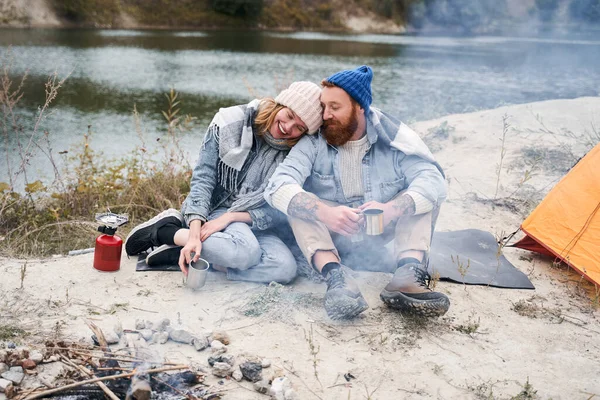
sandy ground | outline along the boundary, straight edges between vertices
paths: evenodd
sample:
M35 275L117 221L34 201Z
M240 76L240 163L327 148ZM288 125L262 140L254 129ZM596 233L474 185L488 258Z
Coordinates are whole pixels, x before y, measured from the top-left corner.
M321 305L325 287L300 278L286 288L267 288L263 285L227 281L220 272L212 272L204 289L194 293L182 286L182 274L167 272L135 272L135 260L123 257L120 272L102 273L92 269L93 254L28 261L21 290L21 269L25 260L0 260L0 314L4 320L24 325L34 333L52 335L56 328L71 339L90 338L86 318L108 330L119 320L125 329L133 329L136 318L155 320L164 316L197 332L224 329L232 338L229 354L248 353L272 359L271 374L286 374L302 399L507 399L522 394L522 398L589 399L600 395L600 327L598 307L578 277L552 265L552 260L517 249L507 248L503 251L510 262L527 274L536 287L535 291L502 289L437 282L437 288L448 295L453 303L447 315L423 326L383 307L378 294L391 276L381 273L360 272L355 275L371 308L353 322L329 321ZM499 236L515 230L529 210L523 200L541 198L585 150L593 136L593 125L598 126L600 98L580 98L506 107L468 114L455 115L412 125L429 142L448 177L450 197L442 209L437 229L443 231L478 227ZM170 343L149 347L168 359L206 365L210 351L196 352L191 346ZM224 381L225 399L265 399L247 382ZM496 175L502 152L503 116L508 116L501 173ZM342 376L349 372L356 378L348 382ZM521 183L530 168L534 177ZM210 377L208 381L216 384L218 378Z

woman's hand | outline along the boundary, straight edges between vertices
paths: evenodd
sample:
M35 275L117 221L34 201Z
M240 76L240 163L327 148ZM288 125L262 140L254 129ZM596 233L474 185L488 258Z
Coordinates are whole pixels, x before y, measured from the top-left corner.
M204 241L214 233L222 231L230 224L234 221L232 213L226 212L220 216L215 219L209 221L204 224L201 229L200 236L201 241Z
M190 224L190 228L189 237L187 242L180 252L179 265L180 268L186 277L188 273L188 265L192 262L196 262L200 258L202 247L202 243L200 239L201 225L201 220L193 220Z

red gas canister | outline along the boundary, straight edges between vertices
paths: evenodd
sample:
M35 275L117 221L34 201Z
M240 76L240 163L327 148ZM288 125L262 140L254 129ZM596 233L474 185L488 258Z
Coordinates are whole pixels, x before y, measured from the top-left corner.
M115 236L116 228L105 226L100 226L97 230L103 233L103 234L96 238L93 267L98 270L108 272L118 271L120 268L120 264L123 240L119 236Z

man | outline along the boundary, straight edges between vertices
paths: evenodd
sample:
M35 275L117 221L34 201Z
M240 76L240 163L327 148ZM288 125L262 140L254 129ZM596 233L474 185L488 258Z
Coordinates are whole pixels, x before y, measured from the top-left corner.
M427 147L415 132L394 118L372 106L371 84L373 73L370 67L362 66L356 69L341 71L322 81L323 126L319 135L303 137L272 176L265 192L265 198L269 204L287 214L299 246L312 266L323 275L327 283L325 307L331 319L352 318L369 308L356 283L341 268L341 262L353 268L395 272L392 278L379 296L385 304L400 311L423 316L440 316L448 310L450 302L444 294L431 291L428 287L427 258L432 234L440 207L446 196L446 184L442 170ZM384 233L380 236L367 237L360 233L363 221L362 210L375 208L383 210ZM394 254L391 258L383 245L394 240Z

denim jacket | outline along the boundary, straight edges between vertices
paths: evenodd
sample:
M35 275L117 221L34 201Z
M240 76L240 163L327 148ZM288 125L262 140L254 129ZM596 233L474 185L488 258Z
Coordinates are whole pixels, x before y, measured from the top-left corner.
M322 135L306 135L293 147L284 162L280 164L271 178L265 192L265 199L272 205L272 196L280 187L290 184L298 184L321 199L335 202L344 205L356 206L356 201L366 202L371 200L386 203L396 196L401 191L406 189L419 193L431 202L434 207L439 207L446 197L447 193L446 183L441 167L435 162L417 134L405 125L394 119L377 111L386 120L382 131L379 119L371 110L367 118L367 128L368 150L362 160L364 198L356 199L346 198L342 190L339 166L339 155L336 147L328 144ZM399 141L403 149L417 149L414 154L408 154L395 147ZM428 154L417 151L424 148ZM408 135L402 135L406 130L410 131ZM386 128L389 133L384 135Z
M218 135L209 129L205 136L198 162L193 171L190 192L182 206L182 213L188 226L192 220L199 219L206 222L211 212L220 207L228 207L230 198L234 194L221 186L218 182L218 170L219 152ZM287 222L286 216L266 203L261 206L247 211L250 215L252 220L252 229L265 230ZM253 147L240 172L238 188L257 153L257 141L261 140L255 134Z

